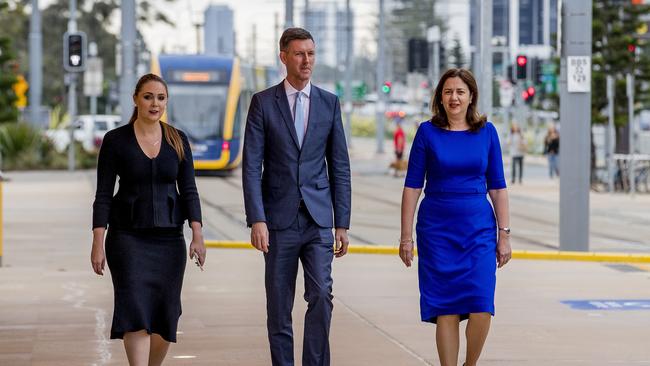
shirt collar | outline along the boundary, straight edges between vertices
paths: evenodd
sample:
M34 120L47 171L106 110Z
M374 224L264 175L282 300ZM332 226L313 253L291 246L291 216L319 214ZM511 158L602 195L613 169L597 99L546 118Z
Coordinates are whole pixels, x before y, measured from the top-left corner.
M287 80L285 77L283 84L287 95L287 96L291 96L299 92L299 91L292 86ZM311 81L309 81L305 87L301 92L308 98L310 97L311 87Z

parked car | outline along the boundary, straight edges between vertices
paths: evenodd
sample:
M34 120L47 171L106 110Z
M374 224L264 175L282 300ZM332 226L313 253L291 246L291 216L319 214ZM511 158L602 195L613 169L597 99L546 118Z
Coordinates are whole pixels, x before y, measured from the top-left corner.
M93 151L99 148L106 132L121 125L121 117L118 115L80 115L73 124L74 128L73 134L75 141L80 142L86 151ZM52 141L56 150L61 152L67 149L70 141L68 128L61 129L50 129L45 132L46 136Z

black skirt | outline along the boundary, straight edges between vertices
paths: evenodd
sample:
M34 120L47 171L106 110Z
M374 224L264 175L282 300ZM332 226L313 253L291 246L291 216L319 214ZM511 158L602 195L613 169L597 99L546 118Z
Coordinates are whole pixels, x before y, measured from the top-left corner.
M106 240L106 257L114 288L114 310L111 333L111 339L122 339L125 332L146 330L148 334L156 333L168 342L175 342L178 321L182 311L180 298L186 261L186 245L181 228L164 228L129 230L109 228Z

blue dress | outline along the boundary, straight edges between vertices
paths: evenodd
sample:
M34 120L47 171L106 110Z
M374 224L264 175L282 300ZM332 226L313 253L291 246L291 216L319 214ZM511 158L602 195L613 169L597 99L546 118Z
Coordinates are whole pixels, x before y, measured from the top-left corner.
M418 256L421 317L423 321L435 323L439 315L460 315L461 320L468 319L469 313L488 312L494 315L494 297L496 278L496 257L497 227L493 209L487 198L487 190L506 188L504 176L500 145L496 128L489 122L477 132L444 130L427 121L419 126L411 148L405 186L418 189L424 187L425 196L420 204L416 227Z

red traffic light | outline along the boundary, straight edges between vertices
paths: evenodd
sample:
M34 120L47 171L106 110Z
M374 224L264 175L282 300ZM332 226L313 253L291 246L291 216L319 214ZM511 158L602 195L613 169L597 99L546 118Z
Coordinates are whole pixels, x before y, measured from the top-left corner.
M523 55L518 55L516 59L517 65L521 67L525 66L527 63L527 57Z
M521 95L524 100L528 100L528 99L530 96L527 90L524 90Z
M629 44L628 47L627 46L629 52L635 52L636 49L636 45L632 44Z
M535 88L533 86L529 86L531 87L528 87L526 91L528 95L528 96L533 97L535 94Z

